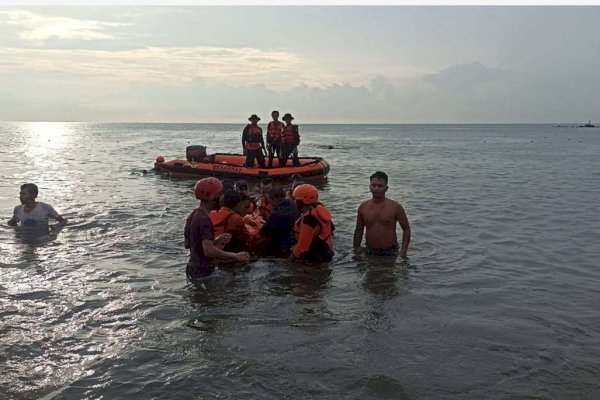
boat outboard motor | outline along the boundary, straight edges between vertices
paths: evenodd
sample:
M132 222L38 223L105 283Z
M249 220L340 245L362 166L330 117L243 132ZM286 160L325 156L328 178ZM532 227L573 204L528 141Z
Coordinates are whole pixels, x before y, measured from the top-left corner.
M207 157L206 146L198 145L192 145L186 147L186 157L187 161L194 162L198 162L207 161Z

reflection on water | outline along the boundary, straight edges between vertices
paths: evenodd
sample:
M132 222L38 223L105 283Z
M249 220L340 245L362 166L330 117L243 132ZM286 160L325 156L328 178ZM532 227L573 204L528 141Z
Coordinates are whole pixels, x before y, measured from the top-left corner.
M21 125L24 130L24 135L28 136L26 147L24 152L27 157L42 165L50 160L54 157L69 144L71 133L71 124L65 123L32 122Z
M181 243L185 218L198 203L191 192L194 183L138 172L150 168L157 154L181 158L187 144L202 143L219 152L239 151L240 125L70 124L0 124L0 209L6 221L18 201L18 186L33 181L40 187L40 200L49 202L72 222L66 227L38 235L0 226L0 398L30 399L130 398L147 397L380 399L385 398L441 399L562 398L598 398L600 331L597 315L599 274L597 266L600 217L597 207L600 137L539 126L363 126L306 126L301 153L324 156L333 168L320 193L336 222L336 256L330 264L317 269L280 260L260 259L243 269L223 270L198 289L185 281L187 254ZM351 245L357 205L369 197L367 176L383 168L391 178L389 196L405 205L413 230L409 261L354 253ZM344 143L332 149L322 147L333 141ZM569 210L568 217L557 215L556 210Z
M399 295L402 291L403 281L409 279L409 271L410 265L408 259L404 259L398 256L378 256L365 253L364 247L356 250L352 259L356 262L357 269L364 274L363 281L363 287L377 298L382 299L389 299Z

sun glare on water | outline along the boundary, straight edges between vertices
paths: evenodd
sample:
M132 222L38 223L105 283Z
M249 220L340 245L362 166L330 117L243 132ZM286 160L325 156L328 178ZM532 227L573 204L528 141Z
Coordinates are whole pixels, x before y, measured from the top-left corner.
M64 148L68 140L68 136L67 134L69 130L68 124L57 122L34 122L29 125L30 136L28 141L27 154L31 159L38 160L53 156L54 155Z

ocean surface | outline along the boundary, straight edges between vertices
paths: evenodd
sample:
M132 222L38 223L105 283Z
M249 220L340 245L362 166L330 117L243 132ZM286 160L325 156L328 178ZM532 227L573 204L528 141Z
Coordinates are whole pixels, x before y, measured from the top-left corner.
M184 271L187 258L182 233L186 216L197 204L192 192L194 180L172 180L151 171L155 157L184 158L186 145L205 144L210 152L240 152L242 124L0 123L0 399L600 399L600 129L535 125L302 125L300 156L323 156L332 166L327 180L318 183L323 203L331 210L336 227L334 260L312 275L284 261L263 259L233 272L220 271L203 289L187 284ZM357 205L370 198L368 176L378 169L390 176L388 196L402 203L411 222L412 238L407 261L368 256L351 248ZM39 200L50 203L71 222L68 226L32 238L6 224L18 202L19 185L29 182L39 184Z

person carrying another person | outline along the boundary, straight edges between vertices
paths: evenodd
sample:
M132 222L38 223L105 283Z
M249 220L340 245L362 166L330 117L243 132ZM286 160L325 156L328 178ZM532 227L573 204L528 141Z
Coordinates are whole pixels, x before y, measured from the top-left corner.
M370 176L370 191L373 198L360 204L358 210L353 242L355 248L360 246L363 236L366 227L366 249L368 254L387 256L395 256L399 253L401 257L406 258L411 236L411 228L404 209L398 202L386 198L385 194L388 189L388 175L381 171L377 171ZM397 222L403 230L402 245L400 249L397 241L396 226Z
M334 253L334 249L332 237L333 229L332 218L328 209L318 201L319 196L318 191L313 185L307 184L297 186L293 193L293 197L296 201L300 212L300 216L294 224L294 231L297 241L288 260L293 261L299 259L311 262L323 262L330 261L333 257Z
M260 194L261 194L259 207L258 210L258 214L265 222L269 216L272 210L272 205L269 203L268 194L273 187L273 180L270 178L265 178L261 181L260 188Z
M265 161L264 159L265 147L262 129L258 125L258 121L261 119L255 114L253 114L248 118L250 122L244 129L242 135L243 154L246 155L246 159L245 166L251 169L254 165L254 160L257 159L260 168L265 168Z
M24 227L48 229L49 218L56 219L60 225L67 225L67 220L60 215L51 205L43 202L36 201L39 192L37 185L31 183L27 183L20 186L19 198L21 205L16 206L13 211L13 216L7 223L11 226L16 226L19 224Z
M280 166L285 167L291 154L292 158L293 166L298 166L300 165L298 157L297 148L300 142L300 138L298 125L292 124L293 116L287 112L281 119L286 122L282 135L281 146L281 153Z
M295 200L291 199L286 199L284 189L280 186L274 186L267 194L269 201L273 209L260 231L260 236L266 240L265 252L267 256L271 256L283 258L287 258L290 256L292 247L296 241L293 231L294 222L299 218L299 212Z
M281 138L282 134L285 124L281 121L278 120L279 116L279 111L272 111L271 115L273 120L268 123L267 130L267 138L268 164L268 168L273 168L273 160L276 155L278 160L281 159Z
M187 218L184 230L184 245L190 252L190 257L186 267L186 276L194 283L211 274L216 269L215 259L227 259L236 262L247 263L250 257L248 252L228 252L218 248L227 244L231 237L228 233L215 238L214 233L214 227L209 214L211 210L217 208L219 201L219 197L223 189L223 185L219 179L212 177L200 179L196 184L194 190L195 196L200 202L199 207L191 212Z
M210 215L214 228L214 233L217 237L225 233L230 235L229 242L223 248L224 251L235 252L245 251L253 239L245 226L244 218L249 200L248 195L243 195L234 190L227 190L223 196L223 205L218 211L214 210L210 211Z

